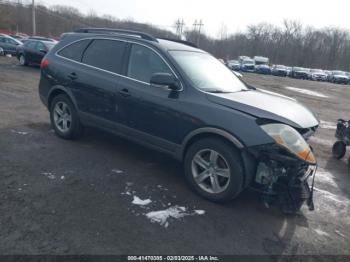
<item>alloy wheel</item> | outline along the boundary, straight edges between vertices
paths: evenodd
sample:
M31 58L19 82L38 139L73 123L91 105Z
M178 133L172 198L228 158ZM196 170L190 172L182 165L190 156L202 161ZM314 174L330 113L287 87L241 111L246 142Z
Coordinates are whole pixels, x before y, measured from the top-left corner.
M53 117L54 115L54 123L56 127L60 132L65 133L69 131L72 124L72 115L69 107L65 102L61 101L59 102L57 102L54 108Z
M216 151L212 149L203 149L195 154L192 160L192 174L195 182L200 188L209 193L213 194L217 194L222 192L226 190L230 182L230 174L231 174L229 166L225 158L220 154Z

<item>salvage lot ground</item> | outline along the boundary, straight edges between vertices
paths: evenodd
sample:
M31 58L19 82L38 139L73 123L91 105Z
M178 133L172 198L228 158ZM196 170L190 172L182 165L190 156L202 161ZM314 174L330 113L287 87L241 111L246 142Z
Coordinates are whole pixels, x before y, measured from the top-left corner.
M350 254L350 175L346 161L349 155L342 161L333 160L330 154L334 136L334 122L339 118L350 118L350 86L346 86L251 74L244 75L245 81L257 87L294 97L312 109L322 121L321 127L311 141L320 165L316 180L315 211L311 213L305 208L301 214L294 217L282 215L278 210L264 208L257 194L247 191L235 201L227 205L219 205L208 202L193 194L186 185L180 165L168 157L97 130L89 129L81 140L73 142L61 140L51 130L47 111L39 100L37 93L39 68L18 66L16 59L0 57L0 240L0 254L275 254ZM167 209L175 216L163 221L153 221L145 214ZM142 199L151 199L151 203L143 206L132 203L136 196ZM296 88L317 92L305 94Z

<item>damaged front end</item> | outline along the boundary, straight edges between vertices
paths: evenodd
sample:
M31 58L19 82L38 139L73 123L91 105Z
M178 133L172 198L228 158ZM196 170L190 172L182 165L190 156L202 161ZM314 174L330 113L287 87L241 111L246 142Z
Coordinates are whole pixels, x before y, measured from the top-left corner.
M313 195L314 180L317 167L317 163L311 148L306 142L303 136L292 127L282 124L269 124L261 127L263 130L275 140L275 143L258 146L249 149L249 153L255 158L255 174L252 179L251 184L254 189L262 193L264 202L266 206L274 205L278 205L284 213L293 214L299 211L303 204L306 203L310 210L314 210Z

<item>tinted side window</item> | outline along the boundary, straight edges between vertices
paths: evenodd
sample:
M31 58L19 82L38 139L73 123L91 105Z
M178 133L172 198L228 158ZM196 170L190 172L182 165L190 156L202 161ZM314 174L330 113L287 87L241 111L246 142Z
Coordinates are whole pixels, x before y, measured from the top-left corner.
M89 46L85 52L83 56L82 62L89 65L115 73L120 73L121 69L123 56L125 51L126 44L124 42L112 40L94 40Z
M155 73L168 73L172 74L171 70L165 62L161 58L161 57L150 49L141 45L133 44L132 47L129 62L127 75L132 78L145 82L149 83L152 75Z
M35 49L36 45L36 42L34 41L30 41L26 42L25 46L31 49Z
M70 59L80 62L82 58L83 53L88 45L91 41L89 38L88 40L84 40L76 42L66 47L59 52L58 53L59 55L64 57Z
M17 43L15 41L9 38L6 38L5 42L9 43L8 44L14 45Z
M46 46L42 43L40 42L38 42L36 48L36 49L40 51L41 50L47 50Z

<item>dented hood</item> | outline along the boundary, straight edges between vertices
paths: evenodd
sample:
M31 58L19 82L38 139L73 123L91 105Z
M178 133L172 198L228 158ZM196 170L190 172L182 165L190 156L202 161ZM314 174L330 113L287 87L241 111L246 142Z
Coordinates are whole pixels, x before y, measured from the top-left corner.
M207 95L208 100L214 103L228 107L248 114L259 118L270 119L290 125L296 128L308 128L316 126L320 123L319 122L311 111L299 103L294 99L268 91L258 90L251 90L247 91L244 91L232 93L211 93Z

